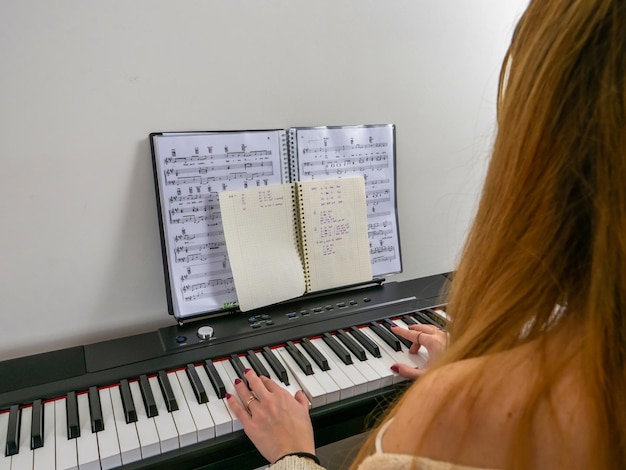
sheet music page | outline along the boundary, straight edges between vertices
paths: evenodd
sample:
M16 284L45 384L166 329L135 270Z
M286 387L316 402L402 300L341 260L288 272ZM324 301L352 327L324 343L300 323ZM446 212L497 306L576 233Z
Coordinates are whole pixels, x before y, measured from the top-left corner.
M171 133L153 136L154 154L159 191L163 228L166 240L164 248L167 255L171 296L175 318L182 318L232 306L238 301L225 242L218 196L221 191L255 187L265 187L283 182L281 154L286 131L280 130L214 133Z
M313 292L372 280L372 266L370 262L367 223L366 198L364 181L362 177L349 177L338 179L300 182L296 183L300 190L301 229L306 246L308 274L310 285L309 290Z
M360 175L365 179L369 245L373 276L380 277L388 274L400 272L402 268L401 263L399 237L396 214L394 128L392 124L386 125L296 128L298 176L299 181L320 180L348 176Z
M245 311L301 296L305 293L305 280L296 231L297 227L294 188L292 184L279 185L235 191L227 191L220 194L220 203L229 256L232 268L241 311Z

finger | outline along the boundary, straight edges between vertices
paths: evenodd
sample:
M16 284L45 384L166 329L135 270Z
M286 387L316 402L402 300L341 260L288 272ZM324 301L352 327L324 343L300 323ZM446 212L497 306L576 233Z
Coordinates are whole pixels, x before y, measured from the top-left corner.
M417 353L420 347L421 343L421 336L424 336L424 332L422 331L409 330L405 328L397 326L392 326L392 332L408 340L412 343L409 349L409 353L413 354Z
M228 406L235 416L242 424L245 428L249 424L252 418L241 402L237 397L227 393L226 396Z
M253 369L245 369L244 372L250 390L254 392L259 399L264 399L267 395L269 391L266 385L256 373Z
M412 325L408 325L408 328L413 331L420 331L427 334L434 334L439 331L438 328L435 327L431 325L423 324L410 324Z
M396 325L392 325L391 328L393 333L398 335L410 341L415 342L415 341L417 337L420 333L420 331L408 330L410 329L404 328Z
M265 376L259 376L259 380L260 380L267 390L268 392L273 393L282 390L282 387L275 381Z
M246 383L239 378L236 378L234 382L234 387L238 395L239 399L243 402L244 402L249 398L252 393L251 391L246 384Z
M294 397L298 403L308 410L309 409L311 404L310 403L308 398L305 393L301 390L299 390L295 393Z
M424 373L427 369L422 369L416 368L405 364L399 363L395 363L391 368L394 372L405 378L412 380L416 379Z

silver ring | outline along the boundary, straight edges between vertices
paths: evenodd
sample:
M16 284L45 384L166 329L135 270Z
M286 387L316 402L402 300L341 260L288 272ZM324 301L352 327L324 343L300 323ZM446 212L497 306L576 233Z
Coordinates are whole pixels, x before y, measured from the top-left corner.
M416 343L418 343L421 347L421 344L419 340L420 337L423 332L424 331L420 331L417 336L416 339Z
M258 402L258 398L254 395L251 395L248 399L245 404L245 406L249 413L251 412L249 405L250 405L252 401L257 400Z

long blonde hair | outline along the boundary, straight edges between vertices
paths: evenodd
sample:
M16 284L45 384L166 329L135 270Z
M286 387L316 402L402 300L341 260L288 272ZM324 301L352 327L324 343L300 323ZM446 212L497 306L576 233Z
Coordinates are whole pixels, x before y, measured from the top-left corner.
M454 320L450 328L451 346L436 366L511 349L524 341L544 340L554 321L554 305L568 305L561 319L577 325L581 343L581 371L588 379L584 393L591 407L593 429L585 429L597 468L615 468L626 462L626 0L531 0L515 31L502 68L498 105L497 133L479 207L452 284L447 310ZM525 468L531 444L525 434L531 425L532 412L521 421L510 457L511 467ZM530 396L538 398L555 380L548 372L559 369L568 358L544 357ZM354 468L370 450L371 441L357 458ZM530 410L537 408L538 399L527 404Z

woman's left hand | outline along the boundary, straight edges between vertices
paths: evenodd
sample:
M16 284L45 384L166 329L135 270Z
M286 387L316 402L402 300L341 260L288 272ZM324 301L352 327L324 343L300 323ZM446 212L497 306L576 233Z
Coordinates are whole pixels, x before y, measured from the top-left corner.
M245 432L259 451L270 463L274 463L277 459L287 454L297 452L315 453L313 430L309 414L309 400L301 389L293 396L273 380L263 376L258 376L252 369L246 369L245 374L249 387L238 378L235 382L235 388L240 398L227 394L227 401L230 408L242 424Z

